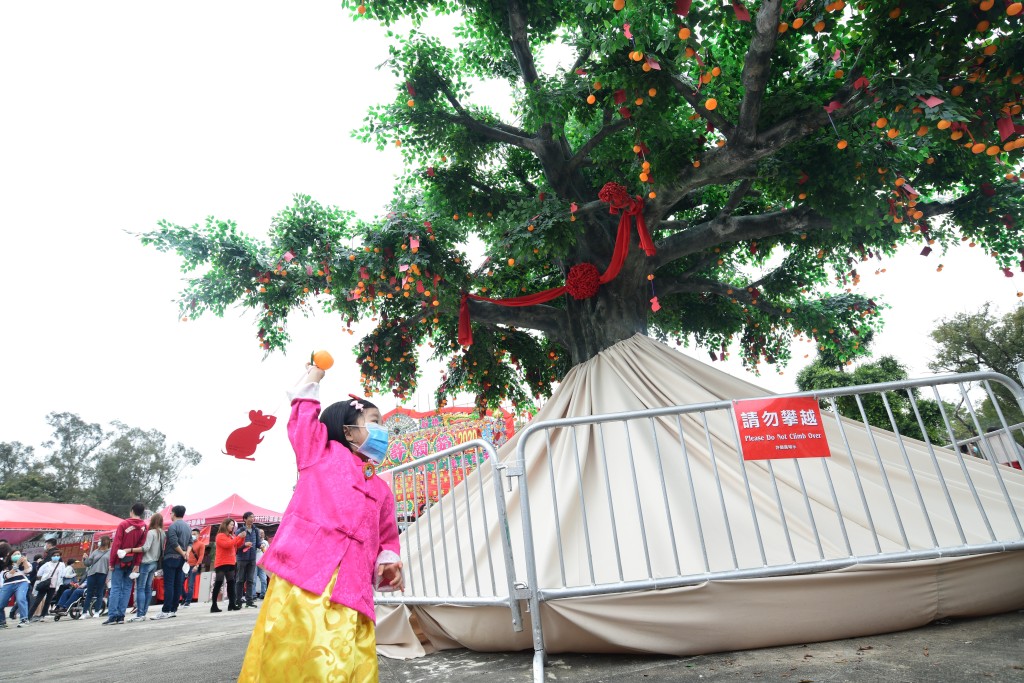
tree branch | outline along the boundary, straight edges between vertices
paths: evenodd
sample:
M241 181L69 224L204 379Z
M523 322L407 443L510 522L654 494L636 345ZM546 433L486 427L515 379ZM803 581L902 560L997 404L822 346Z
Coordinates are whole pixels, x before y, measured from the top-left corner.
M734 300L778 318L787 318L792 317L792 311L789 312L765 301L763 296L757 298L745 287L708 279L686 278L663 280L659 278L658 295L666 296L680 293L711 294Z
M554 307L542 304L525 307L507 307L488 302L471 299L467 299L473 322L492 325L504 325L537 330L564 343L564 333L568 326L566 322L564 311Z
M803 207L793 210L738 217L718 217L669 236L657 245L658 252L654 259L656 268L693 253L725 243L750 240L802 230L820 229L831 227L831 221Z
M448 83L441 79L440 89L457 113L456 115L442 113L441 116L451 121L463 124L469 129L480 134L486 138L520 147L536 153L539 147L536 137L521 129L500 122L493 124L487 124L473 117L462 105L452 91Z
M518 62L525 86L531 86L539 78L527 35L527 21L526 10L523 0L508 0L507 5L511 44L511 48Z
M719 218L731 216L732 214L749 192L753 184L754 180L749 178L741 181L737 187L732 192L719 214Z
M780 0L765 0L757 12L754 21L754 32L745 59L742 77L744 92L734 137L730 142L740 145L749 145L756 137L762 102L770 72L770 62L777 40L781 6Z
M675 88L698 114L710 123L724 135L727 139L731 137L735 127L716 111L706 109L701 102L700 96L695 87L684 77L674 74L669 74L670 81Z
M592 150L607 137L630 126L633 121L623 118L613 123L604 125L599 131L577 150L575 154L570 158L567 168L567 172L571 173L578 169L587 158Z

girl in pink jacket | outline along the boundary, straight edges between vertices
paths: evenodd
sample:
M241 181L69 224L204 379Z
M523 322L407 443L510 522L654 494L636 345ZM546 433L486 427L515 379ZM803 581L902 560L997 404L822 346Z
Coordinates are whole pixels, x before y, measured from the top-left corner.
M384 460L388 434L380 424L381 412L368 401L356 398L331 405L320 414L319 383L325 372L309 365L307 375L293 393L288 432L297 460L299 479L280 526L260 564L275 577L266 593L248 648L238 681L377 681L378 675L374 625L373 590L404 590L393 494L389 486L376 476L374 465Z

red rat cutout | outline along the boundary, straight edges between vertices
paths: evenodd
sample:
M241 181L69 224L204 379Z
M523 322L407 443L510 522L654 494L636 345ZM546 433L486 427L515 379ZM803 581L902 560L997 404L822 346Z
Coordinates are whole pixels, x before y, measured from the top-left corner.
M262 433L272 428L276 422L276 415L263 415L262 411L256 410L250 410L249 417L251 424L233 431L227 439L223 453L240 459L255 460L252 456L256 449L257 445L263 441Z

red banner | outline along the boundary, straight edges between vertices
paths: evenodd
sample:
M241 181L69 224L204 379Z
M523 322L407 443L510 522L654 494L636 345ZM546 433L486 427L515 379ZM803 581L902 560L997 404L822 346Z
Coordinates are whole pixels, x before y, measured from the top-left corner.
M733 401L734 414L739 433L742 454L744 460L829 457L830 452L823 426L818 403L814 398L769 398Z

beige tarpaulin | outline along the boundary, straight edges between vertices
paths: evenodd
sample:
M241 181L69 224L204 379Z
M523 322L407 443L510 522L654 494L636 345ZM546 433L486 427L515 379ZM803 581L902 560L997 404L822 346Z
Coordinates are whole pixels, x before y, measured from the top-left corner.
M989 463L867 428L858 422L823 417L832 457L824 459L743 462L738 455L732 414L719 410L697 413L609 425L557 430L528 440L526 467L539 588L547 590L890 553L1022 538L1007 498L1024 517L1024 475L1004 467L1005 494ZM978 556L856 566L815 574L706 582L692 586L550 600L541 603L546 648L550 652L646 652L684 655L849 637L915 627L941 617L992 613L1024 607L1024 552L1006 552ZM571 370L535 421L763 396L767 392L638 334ZM432 509L428 535L423 518L402 535L403 557L414 596L464 595L486 597L507 591L490 467L481 467L451 492L444 520ZM378 649L385 656L416 657L427 649L457 647L488 651L528 649L532 646L528 613L524 631L515 633L507 607L420 606L378 607ZM518 485L506 498L518 582L527 577ZM514 461L518 436L499 450L499 461Z

